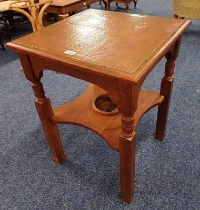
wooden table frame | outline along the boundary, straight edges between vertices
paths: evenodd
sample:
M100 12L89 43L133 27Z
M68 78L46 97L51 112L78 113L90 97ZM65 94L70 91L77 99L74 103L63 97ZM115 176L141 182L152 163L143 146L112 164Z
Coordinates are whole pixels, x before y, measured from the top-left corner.
M94 95L91 94L94 92L92 85L84 94L82 100L80 98L66 105L57 108L53 110L50 101L46 96L41 82L42 72L44 68L51 69L57 72L66 73L64 65L56 63L43 59L20 54L20 59L27 78L29 80L33 83L33 90L36 97L35 104L51 151L53 156L53 160L58 163L62 163L65 158L56 123L71 123L81 125L91 129L103 137L113 149L119 151L120 159L120 174L122 199L127 202L130 202L133 192L133 183L135 171L135 159L136 137L136 127L139 120L146 111L155 106L159 105L155 137L159 140L163 140L165 135L166 125L173 82L174 78L173 77L175 61L178 55L180 39L179 39L166 54L167 61L165 70L165 74L162 80L160 94L149 92L150 104L147 99L139 110L137 105L142 84L145 78L136 85L124 84L119 82L118 86L118 90L114 91L112 86L108 87L111 78L104 78L101 80L97 77L91 74L83 75L79 75L76 69L72 68L70 72L67 72L68 75L91 82L101 87L107 91L117 105L121 113L121 125L122 131L119 142L115 142L113 136L119 135L119 131L111 135L105 133L101 133L102 128L105 118L110 118L112 117L99 116L99 122L101 122L96 129L96 124L90 124L90 119L86 124L84 118L76 116L74 117L73 109L78 108L80 112L84 112L86 117L92 114L93 110L85 109L85 106L81 102L89 99L90 102L103 91L98 89ZM79 109L81 104L83 105L83 109ZM149 94L144 92L144 96Z
M71 67L70 71L66 72L65 65L54 62L44 58L38 58L30 56L24 54L20 54L20 59L27 79L33 83L32 87L36 98L35 105L43 127L53 159L57 163L62 163L65 159L65 157L58 130L56 124L67 124L69 123L81 125L94 131L107 141L111 148L119 152L120 158L120 169L121 191L122 199L129 203L134 192L133 186L135 173L135 161L136 139L136 127L143 114L151 108L157 105L159 106L156 127L155 138L162 141L165 135L169 107L174 76L173 77L174 71L175 61L178 55L180 40L179 38L174 44L168 52L164 52L160 57L166 56L167 61L165 70L165 74L162 80L160 94L154 91L144 92L140 95L141 91L141 87L145 78L144 78L136 85L125 83L118 81L118 89L111 84L112 78L101 77L101 79L92 74L79 75L78 69ZM90 121L90 116L92 116L94 111L88 108L94 98L104 92L96 86L91 86L84 92L82 96L68 104L62 105L53 110L50 100L46 97L41 80L43 69L50 69L54 71L66 74L92 83L104 89L118 106L121 113L121 135L119 129L110 133L106 133L102 132L102 127L107 119L108 123L114 118L110 116L98 115L98 125L94 124L94 119ZM119 123L120 114L118 117L114 116L115 119L113 123ZM138 100L146 97L145 103L141 104ZM120 136L119 141L115 141L115 136ZM77 114L73 112L74 108L79 110ZM87 101L87 104L83 104L82 101ZM81 115L78 115L82 113L85 115L85 118ZM141 107L137 107L139 103Z
M53 159L57 163L62 163L65 159L65 157L58 130L56 125L62 123L66 124L70 123L80 125L90 129L94 131L98 134L107 142L110 147L119 153L120 159L120 174L121 196L123 200L129 203L134 192L135 161L136 141L136 127L143 114L153 107L158 106L157 122L156 125L155 138L161 141L164 139L166 129L169 106L174 78L174 73L175 61L178 56L181 36L191 22L183 20L178 20L184 22L177 30L162 46L159 50L155 51L153 56L142 68L135 79L119 72L106 71L104 67L98 66L98 71L96 66L83 63L78 63L72 59L67 60L63 57L57 57L53 54L49 54L48 51L38 51L38 50L14 41L6 46L18 51L20 59L26 78L31 81L34 94L36 98L35 105L43 127ZM47 69L81 79L93 83L78 98L66 104L57 107L53 109L51 105L50 99L46 97L41 80L44 69ZM160 92L151 90L142 90L141 87L147 76L153 68L164 56L167 59L164 76L161 83ZM98 113L91 107L95 97L100 95L106 92L110 96L112 100L118 107L120 113L113 115L103 115ZM103 14L103 11L98 12Z

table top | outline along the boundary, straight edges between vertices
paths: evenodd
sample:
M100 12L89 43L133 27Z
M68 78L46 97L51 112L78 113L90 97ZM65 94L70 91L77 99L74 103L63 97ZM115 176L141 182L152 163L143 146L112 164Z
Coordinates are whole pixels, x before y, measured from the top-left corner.
M51 4L52 6L56 6L61 7L73 4L79 2L84 2L84 0L53 0ZM39 3L43 5L44 4L49 1L47 0L39 0Z
M52 60L61 62L67 65L72 65L78 68L88 69L97 73L128 80L132 82L136 82L149 73L153 67L164 55L174 43L182 34L190 24L190 21L171 18L167 18L150 16L144 16L108 11L89 9L43 29L39 31L13 41L7 44L7 46L17 51L28 54L35 55Z

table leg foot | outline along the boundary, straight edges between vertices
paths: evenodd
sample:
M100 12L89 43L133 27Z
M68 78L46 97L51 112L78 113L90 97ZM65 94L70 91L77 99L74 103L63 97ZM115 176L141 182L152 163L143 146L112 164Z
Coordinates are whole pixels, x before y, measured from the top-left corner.
M34 80L34 82L32 86L34 93L36 97L35 104L41 123L47 140L48 142L49 148L52 154L53 158L53 160L57 163L61 163L63 162L65 158L63 148L60 139L59 133L56 125L51 118L52 118L53 114L53 112L50 100L45 96L45 94L42 83L38 80Z
M134 192L134 187L135 167L135 159L136 139L136 134L133 129L134 120L132 116L130 117L125 117L123 114L122 119L122 131L121 135L119 139L119 143L120 163L120 176L121 194L122 200L128 203L130 203Z
M120 137L120 150L119 148L120 156L120 178L121 192L121 196L122 200L128 203L130 203L131 202L134 191L134 186L135 166L135 155L136 139L135 134L131 139L123 138L125 137Z
M45 98L40 99L36 99L35 103L38 114L40 118L45 135L48 142L49 148L52 154L54 162L58 163L62 163L65 159L63 148L61 143L59 133L56 125L50 118L53 114L53 113L49 99L45 97Z
M162 79L161 88L161 95L164 95L164 101L159 105L158 109L157 120L156 127L155 138L161 141L163 141L165 134L167 123L168 114L170 102L171 95L173 84L173 79L169 80Z

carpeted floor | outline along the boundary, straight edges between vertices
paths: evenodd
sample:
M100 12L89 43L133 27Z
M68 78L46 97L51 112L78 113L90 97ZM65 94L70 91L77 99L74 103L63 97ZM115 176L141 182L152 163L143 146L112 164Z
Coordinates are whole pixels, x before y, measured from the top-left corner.
M118 154L110 149L102 139L92 132L78 126L66 125L59 126L65 152L68 158L63 165L53 164L33 102L34 98L30 83L25 80L20 68L19 61L16 54L8 50L4 52L0 50L0 210L88 210L102 210L106 209L113 210L200 210L200 204L200 22L195 21L183 37L180 53L176 67L174 87L166 137L163 143L156 141L153 135L155 130L156 114L156 109L152 110L143 117L137 130L137 150L135 190L135 197L130 205L122 202L119 197L119 173ZM47 95L52 99L54 105L68 101L80 94L87 85L87 83L73 78L50 72L45 72L43 81ZM138 9L134 11L132 4L129 12L152 15L171 16L171 0L141 0L138 5ZM156 69L148 78L144 86L148 88L159 88L160 80L163 74L164 66L164 61L157 65ZM116 9L114 2L111 10L124 11L123 7ZM98 3L91 7L102 9Z

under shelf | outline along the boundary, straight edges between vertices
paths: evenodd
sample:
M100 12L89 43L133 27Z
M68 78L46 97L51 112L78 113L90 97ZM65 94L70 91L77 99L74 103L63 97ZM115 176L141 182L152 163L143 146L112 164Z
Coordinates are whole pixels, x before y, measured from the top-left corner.
M121 131L121 112L113 115L104 115L95 111L92 106L92 104L96 96L100 95L106 92L100 88L96 86L91 84L81 95L72 101L66 104L60 105L53 110L54 114L52 117L53 121L59 124L74 124L79 125L85 127L94 131L102 137L109 145L113 149L118 151L119 147L119 138ZM151 90L141 90L138 103L138 108L134 116L134 126L135 130L139 121L144 114L146 112L150 109L157 105L161 104L164 98L164 97L159 94L159 92Z

